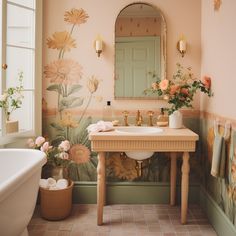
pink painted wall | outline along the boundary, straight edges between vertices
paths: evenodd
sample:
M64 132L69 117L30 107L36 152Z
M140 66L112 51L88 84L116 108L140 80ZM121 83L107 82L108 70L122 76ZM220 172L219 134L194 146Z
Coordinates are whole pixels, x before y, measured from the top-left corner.
M201 109L204 111L228 118L236 120L236 111L235 107L236 95L235 89L236 85L235 71L236 67L236 28L234 25L235 20L236 4L236 0L223 0L220 8L218 11L214 11L213 5L213 1L208 1L202 0L202 42L201 75L208 75L212 77L212 86L214 93L214 97L209 99L205 97L202 97L201 102Z
M54 32L59 31L70 30L70 26L64 21L64 12L75 8L83 8L89 16L88 21L74 30L73 36L76 40L77 44L76 48L67 53L65 57L75 59L83 68L83 78L80 83L86 87L86 78L94 74L100 81L99 87L90 105L90 109L95 110L101 110L107 100L111 100L114 107L119 110L131 109L150 109L157 110L158 108L166 105L165 101L147 101L143 100L139 101L120 101L114 100L114 37L116 17L123 8L129 4L135 2L131 0L79 0L69 0L65 1L61 0L44 0L44 31L43 40L44 44L43 61L45 66L56 59L58 55L55 50L49 49L46 44L46 38L51 37ZM167 25L167 77L171 77L176 68L176 63L179 62L185 66L191 66L196 77L200 78L201 52L200 40L201 32L201 1L195 0L180 0L176 1L170 0L146 0L145 2L156 6L161 9L166 19ZM48 110L55 108L56 100L56 94L52 92L47 91L48 82L44 77L43 82L43 97L45 100L45 106ZM187 55L183 58L181 57L176 48L176 44L179 38L184 33L188 43ZM93 47L93 42L98 33L101 35L105 43L105 48L100 58L98 58ZM88 91L84 90L80 92L84 98L88 100ZM194 105L195 109L199 109L199 100L195 99Z
M139 18L131 17L122 17L124 18L119 17L116 22L115 29L115 33L117 37L132 36L157 36L161 35L161 18L153 17L142 17L144 18L137 17Z

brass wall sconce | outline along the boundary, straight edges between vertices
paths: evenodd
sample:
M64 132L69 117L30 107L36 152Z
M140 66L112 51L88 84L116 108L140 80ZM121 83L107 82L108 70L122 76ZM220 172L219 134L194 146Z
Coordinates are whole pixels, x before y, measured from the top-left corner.
M177 43L177 48L180 53L183 58L186 52L187 46L186 40L183 38L181 38Z
M103 42L101 37L99 36L98 35L94 42L94 47L96 52L98 56L99 58L101 53L102 53L103 49Z

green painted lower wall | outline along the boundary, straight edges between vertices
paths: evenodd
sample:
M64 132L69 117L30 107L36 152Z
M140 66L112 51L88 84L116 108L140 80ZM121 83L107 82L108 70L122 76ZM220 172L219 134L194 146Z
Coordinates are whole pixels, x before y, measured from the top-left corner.
M236 234L236 229L228 218L222 210L214 200L206 191L203 187L200 187L200 198L199 200L201 208L204 210L210 222L219 236L235 236Z
M165 183L135 182L116 182L114 183L107 183L106 194L107 204L169 204L170 188L169 183ZM96 202L97 193L96 182L76 182L74 186L73 193L73 202L83 204L95 204ZM199 203L199 183L194 185L190 185L189 196L189 203L194 204ZM177 203L180 203L180 187L181 186L177 185Z

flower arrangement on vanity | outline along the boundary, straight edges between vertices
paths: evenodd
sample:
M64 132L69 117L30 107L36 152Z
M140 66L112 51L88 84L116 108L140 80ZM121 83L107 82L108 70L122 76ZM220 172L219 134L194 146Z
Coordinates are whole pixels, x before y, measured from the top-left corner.
M172 80L162 79L164 80L158 80L155 82L153 82L151 88L145 90L144 93L146 94L150 93L155 94L159 97L163 97L167 101L170 106L164 110L167 110L169 117L169 126L173 128L180 128L182 125L182 116L179 110L184 107L193 108L192 104L195 94L199 91L206 94L210 97L214 95L211 89L211 77L204 76L202 80L195 79L190 67L185 69L181 64L177 63L177 69L173 76ZM178 121L176 125L176 117ZM173 118L173 123L172 121Z
M15 87L10 87L6 90L4 92L0 97L0 108L2 108L6 118L6 132L9 133L18 132L18 121L13 121L11 117L12 113L17 109L21 107L22 103L22 101L24 97L22 93L23 89L22 80L23 82L23 73L22 71L18 73L18 75L19 85Z

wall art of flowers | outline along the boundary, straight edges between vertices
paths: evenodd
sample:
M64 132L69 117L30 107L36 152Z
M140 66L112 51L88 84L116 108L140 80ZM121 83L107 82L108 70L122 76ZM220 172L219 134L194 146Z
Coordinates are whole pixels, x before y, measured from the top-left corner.
M84 76L82 65L68 56L71 50L75 50L77 46L76 38L74 36L78 27L87 22L89 17L85 10L72 8L70 11L65 11L64 20L69 26L69 30L65 30L58 32L54 32L51 37L48 37L46 42L49 49L55 50L58 54L57 58L44 66L44 77L48 82L47 92L52 93L56 93L56 116L52 118L48 118L45 125L44 130L45 135L50 137L52 144L55 145L59 144L62 140L69 140L72 145L70 153L71 159L75 159L77 164L72 164L69 170L71 178L75 180L96 180L96 174L97 158L95 153L91 153L90 148L90 143L88 139L88 135L86 129L91 122L91 117L86 117L86 112L90 104L94 94L97 90L99 85L99 80L93 75L90 76ZM79 93L85 88L89 97L84 97ZM83 86L81 82L86 77L87 82L87 86ZM76 115L74 111L80 109L80 116ZM44 109L47 109L47 102L44 98Z

